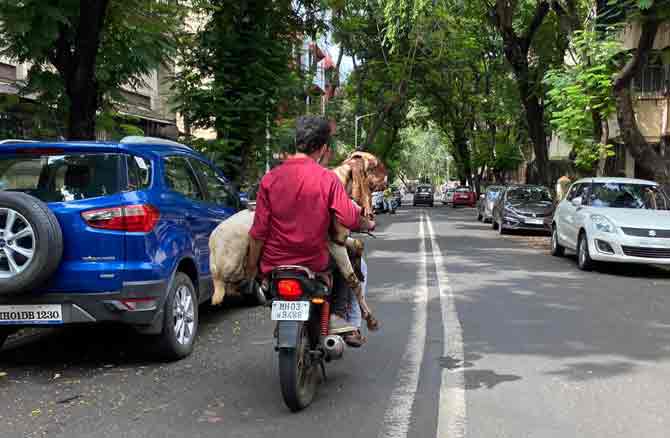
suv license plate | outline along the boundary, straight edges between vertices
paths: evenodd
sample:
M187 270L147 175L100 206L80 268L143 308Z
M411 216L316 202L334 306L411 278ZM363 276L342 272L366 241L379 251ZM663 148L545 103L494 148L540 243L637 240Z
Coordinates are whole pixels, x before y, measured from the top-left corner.
M62 324L63 320L62 305L0 305L0 325L38 324Z
M271 318L274 321L281 321L285 320L292 321L305 321L309 319L310 303L309 301L273 301L272 305Z

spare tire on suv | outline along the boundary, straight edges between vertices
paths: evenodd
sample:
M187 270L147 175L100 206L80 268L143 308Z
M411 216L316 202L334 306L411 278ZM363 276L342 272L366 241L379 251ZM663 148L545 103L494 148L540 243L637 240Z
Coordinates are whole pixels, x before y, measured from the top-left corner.
M27 194L18 192L0 192L0 295L15 294L32 290L43 285L57 269L61 261L63 250L63 241L62 232L57 219L51 210L41 201Z

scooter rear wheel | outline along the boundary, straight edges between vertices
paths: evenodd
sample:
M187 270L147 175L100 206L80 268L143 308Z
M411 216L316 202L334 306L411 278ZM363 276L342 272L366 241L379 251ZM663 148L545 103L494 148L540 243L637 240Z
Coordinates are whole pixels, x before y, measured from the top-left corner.
M305 408L310 405L316 393L319 376L318 362L314 361L309 354L310 350L310 341L308 325L303 323L300 330L298 344L296 348L282 348L279 352L279 373L281 390L284 401L288 408L293 412L297 412Z

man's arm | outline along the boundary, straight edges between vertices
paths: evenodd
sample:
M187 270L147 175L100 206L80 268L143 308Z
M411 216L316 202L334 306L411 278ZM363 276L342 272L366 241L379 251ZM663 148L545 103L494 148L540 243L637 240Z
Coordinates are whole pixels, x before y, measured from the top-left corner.
M263 247L265 243L264 241L256 239L250 236L249 248L247 253L246 276L249 279L254 279L257 275L258 267Z
M248 280L256 277L259 263L264 245L269 233L270 227L270 216L271 212L267 196L267 190L262 180L257 195L256 206L254 213L254 221L249 233L250 240L247 255L246 272Z

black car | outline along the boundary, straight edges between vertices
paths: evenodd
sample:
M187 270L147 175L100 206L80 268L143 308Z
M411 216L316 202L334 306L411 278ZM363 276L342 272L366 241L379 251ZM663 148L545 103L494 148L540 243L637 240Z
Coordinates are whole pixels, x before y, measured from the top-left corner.
M419 185L416 189L413 199L413 206L422 205L434 206L434 192L432 186L428 185Z
M493 208L492 227L502 234L509 230L530 230L551 232L551 226L555 205L553 197L549 189L543 186L529 185L514 185L506 188L498 198Z

